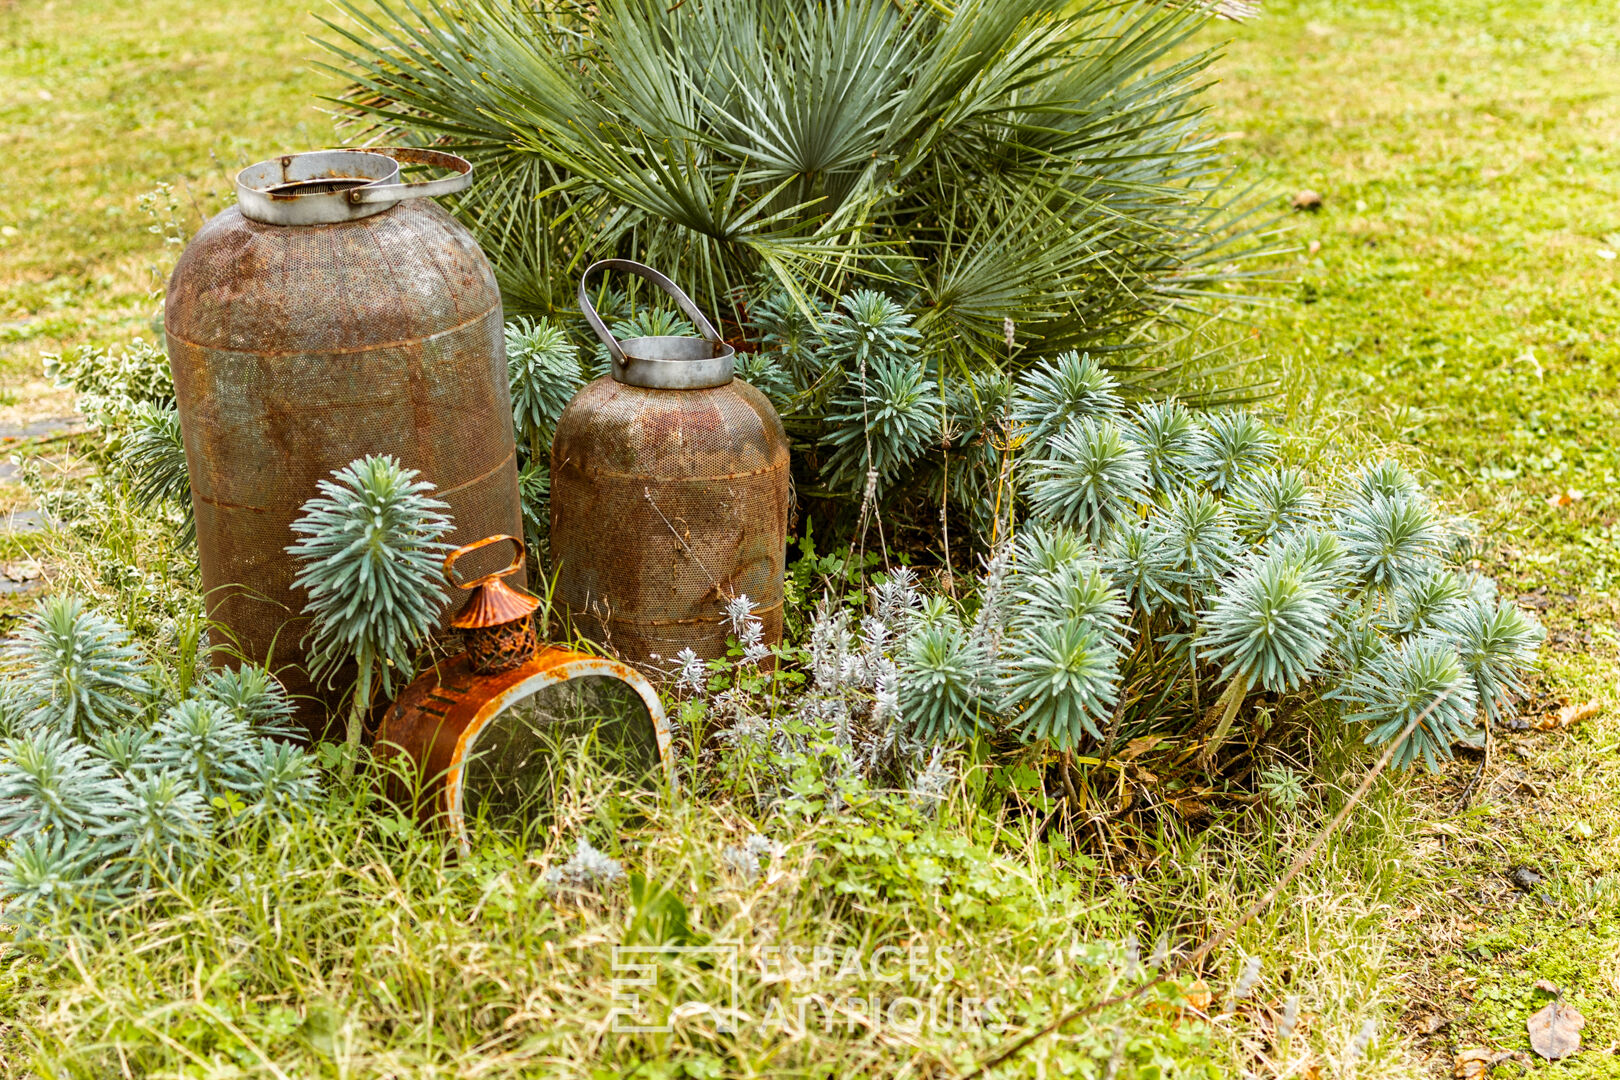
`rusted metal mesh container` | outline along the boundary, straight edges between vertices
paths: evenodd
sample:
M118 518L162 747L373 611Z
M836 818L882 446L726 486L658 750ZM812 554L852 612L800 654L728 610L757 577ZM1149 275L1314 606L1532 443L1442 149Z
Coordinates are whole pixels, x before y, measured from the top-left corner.
M786 540L791 497L788 446L780 420L764 394L732 376L733 352L690 300L662 274L628 260L608 260L588 268L580 286L581 307L613 358L612 372L581 389L561 416L552 442L550 545L557 581L555 594L581 632L631 662L664 668L688 646L704 659L723 656L729 631L723 612L729 600L746 593L764 624L766 644L780 641ZM615 340L589 304L584 282L601 267L624 270L649 279L672 295L705 337Z
M260 662L270 657L295 697L314 693L301 671L280 667L301 659L303 595L289 588L298 566L286 550L301 506L332 471L368 454L390 454L434 484L454 519L453 543L521 529L500 297L491 269L471 235L429 199L416 196L454 190L471 169L463 159L428 151L327 152L291 156L251 167L238 177L239 204L209 220L192 240L173 273L166 300L165 326L192 486L201 571L209 615L224 626L243 655ZM458 168L462 176L427 184L399 184L399 159ZM319 736L328 712L320 701L304 698L299 716ZM502 565L499 551L469 557L469 572L487 572Z

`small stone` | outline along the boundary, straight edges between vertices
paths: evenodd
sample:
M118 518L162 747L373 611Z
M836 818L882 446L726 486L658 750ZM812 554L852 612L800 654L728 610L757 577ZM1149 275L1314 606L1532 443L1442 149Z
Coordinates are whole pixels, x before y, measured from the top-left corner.
M1295 210L1315 211L1320 209L1323 204L1323 197L1312 189L1303 189L1295 194L1292 199L1291 204Z
M1525 866L1517 866L1511 871L1510 879L1515 888L1527 894L1533 892L1543 881L1540 875L1530 868Z

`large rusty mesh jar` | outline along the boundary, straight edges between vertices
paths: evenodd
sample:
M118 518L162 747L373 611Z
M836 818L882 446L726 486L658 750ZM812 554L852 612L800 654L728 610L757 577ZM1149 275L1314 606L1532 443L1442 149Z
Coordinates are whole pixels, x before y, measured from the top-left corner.
M550 542L557 597L579 631L630 661L666 670L681 649L690 648L701 658L724 656L729 631L724 609L736 596L747 595L764 626L767 645L781 638L784 564L791 495L788 446L780 419L763 393L733 377L734 352L687 296L661 273L629 260L607 260L589 267L579 284L582 311L611 354L612 372L585 386L568 405L557 424L551 451ZM585 282L599 269L617 269L643 276L671 295L704 336L614 339L589 302Z
M302 660L303 596L290 588L298 566L285 549L295 538L289 527L330 472L366 455L391 455L435 485L454 520L453 543L521 530L500 295L492 271L473 237L428 197L464 186L471 167L461 158L430 151L389 150L376 152L328 151L294 155L251 166L237 177L238 204L209 220L191 241L172 275L165 306L165 328L191 481L201 573L209 615L223 626L238 652L255 662L270 660L300 703L300 718L318 736L328 713L299 669L283 666ZM455 168L458 175L424 184L400 183L399 161Z

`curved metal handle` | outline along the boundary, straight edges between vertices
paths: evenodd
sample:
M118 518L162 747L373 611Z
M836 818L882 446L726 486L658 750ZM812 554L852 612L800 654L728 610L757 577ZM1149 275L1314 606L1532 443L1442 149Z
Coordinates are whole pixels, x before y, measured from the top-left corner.
M691 299L670 279L658 271L632 260L614 258L595 262L586 269L579 282L578 297L583 314L593 330L606 347L615 364L623 366L626 357L619 344L592 305L587 294L586 283L591 276L600 270L613 269L635 274L651 282L670 295L707 341L719 345L723 343L713 326Z
M362 147L360 151L388 157L402 164L417 164L456 170L456 175L433 181L377 185L373 184L356 187L347 194L350 203L363 204L384 202L393 203L409 198L432 197L458 192L470 186L474 166L463 157L445 152L418 148L396 147Z
M497 534L461 547L447 555L443 563L443 573L450 584L461 589L470 590L486 583L511 575L523 567L526 557L525 545L519 537L503 534ZM510 541L517 549L512 563L504 569L464 583L458 580L453 569L454 563L464 555L502 541Z

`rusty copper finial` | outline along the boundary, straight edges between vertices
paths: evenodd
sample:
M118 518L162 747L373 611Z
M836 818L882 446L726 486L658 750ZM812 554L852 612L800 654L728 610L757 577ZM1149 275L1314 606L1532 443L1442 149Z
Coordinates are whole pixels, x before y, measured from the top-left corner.
M512 669L531 659L540 647L532 616L541 603L538 598L513 590L501 579L522 569L526 554L522 540L508 535L494 535L462 547L449 554L444 561L444 575L452 585L470 591L471 595L462 610L452 619L452 626L462 630L470 666L476 673L491 674ZM465 554L502 541L510 541L517 549L512 563L505 569L465 583L458 580L453 569L454 563Z

